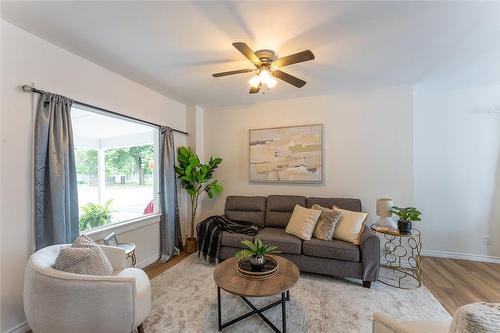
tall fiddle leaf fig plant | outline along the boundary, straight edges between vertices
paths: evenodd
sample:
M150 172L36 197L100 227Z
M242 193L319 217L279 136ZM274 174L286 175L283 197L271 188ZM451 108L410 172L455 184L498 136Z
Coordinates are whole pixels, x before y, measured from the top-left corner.
M192 148L181 146L183 147L179 147L177 156L178 164L175 169L182 186L187 192L189 194L191 201L191 228L190 235L191 239L194 239L195 218L198 205L198 200L201 193L206 192L209 198L213 198L216 195L222 192L223 188L214 177L213 174L223 160L220 158L213 158L212 156L206 164L200 162L199 157L190 149Z

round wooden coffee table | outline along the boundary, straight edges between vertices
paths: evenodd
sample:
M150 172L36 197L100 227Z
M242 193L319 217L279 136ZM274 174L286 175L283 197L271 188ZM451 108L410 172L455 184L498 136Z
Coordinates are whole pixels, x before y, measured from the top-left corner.
M290 301L290 294L289 289L297 282L300 275L297 266L287 259L277 256L273 256L279 263L279 271L274 277L264 280L257 280L241 276L236 269L237 259L233 258L228 259L216 266L214 273L214 279L217 286L218 302L218 320L219 332L223 329L255 314L259 315L275 332L286 333L286 301ZM222 324L221 311L221 289L229 293L240 296L245 303L253 310L239 317ZM262 313L281 304L282 308L282 329L281 331ZM281 294L281 299L262 308L258 309L245 297L267 297L272 296Z

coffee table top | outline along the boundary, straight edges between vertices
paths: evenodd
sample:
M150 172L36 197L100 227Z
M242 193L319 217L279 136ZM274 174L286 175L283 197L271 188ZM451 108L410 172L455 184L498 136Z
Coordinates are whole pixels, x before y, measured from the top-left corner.
M273 256L279 263L279 270L275 277L263 280L257 280L241 276L238 272L236 267L238 259L233 257L222 262L215 267L214 276L215 283L222 289L234 295L249 297L265 297L279 294L288 290L297 282L300 275L297 266L290 261L279 256Z

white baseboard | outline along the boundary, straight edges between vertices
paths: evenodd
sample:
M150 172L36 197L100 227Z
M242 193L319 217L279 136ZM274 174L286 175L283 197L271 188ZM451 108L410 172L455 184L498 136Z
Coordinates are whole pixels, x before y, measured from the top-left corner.
M159 253L152 256L136 264L136 267L142 269L143 269L148 266L152 264L160 259L160 255Z
M3 332L6 333L25 333L29 331L30 329L30 327L27 321L24 322L14 327Z
M481 255L469 254L453 252L441 251L427 250L423 250L422 253L423 256L437 257L442 258L458 259L474 261L493 263L500 263L500 257Z

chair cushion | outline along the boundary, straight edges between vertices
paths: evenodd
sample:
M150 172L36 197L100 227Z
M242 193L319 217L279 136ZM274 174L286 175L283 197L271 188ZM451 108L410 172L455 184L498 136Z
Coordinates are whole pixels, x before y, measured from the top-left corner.
M336 259L355 262L360 261L360 251L358 246L348 242L336 240L327 241L314 238L303 242L303 254L310 256L326 258Z
M299 205L306 208L306 197L300 196L276 195L272 195L267 197L266 212L266 216L265 227L271 227L286 228L294 209L295 205Z
M330 207L337 206L338 208L348 210L360 212L362 211L362 207L360 199L346 198L325 198L311 197L307 199L307 207L310 208L315 204L317 204L323 207Z
M227 231L223 231L221 237L220 245L223 246L231 247L236 248L247 248L240 241L247 240L253 241L254 236L247 235L238 233L232 233Z
M285 232L285 229L279 228L271 228L265 227L258 233L257 237L263 241L267 245L274 245L278 247L278 251L287 254L301 254L302 246L302 241L298 238Z
M225 214L229 219L237 221L243 221L255 223L259 225L264 226L264 221L266 206L266 197L260 196L256 196L252 197L248 196L227 196L225 204Z

